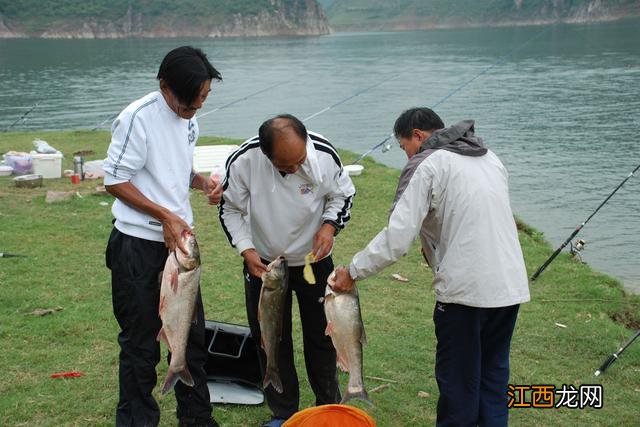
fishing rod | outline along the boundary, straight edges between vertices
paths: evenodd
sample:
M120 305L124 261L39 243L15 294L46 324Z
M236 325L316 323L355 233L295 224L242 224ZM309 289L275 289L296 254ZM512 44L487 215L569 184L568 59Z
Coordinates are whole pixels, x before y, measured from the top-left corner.
M19 122L25 120L27 116L28 115L38 106L39 102L38 100L28 111L27 111L10 125L4 129L4 132L6 132Z
M250 98L254 96L291 81L290 79L285 81L281 81L258 91L252 93L216 108L212 110L197 116L198 119L217 111L227 108L240 102Z
M536 279L546 268L558 255L562 250L581 230L590 219L598 212L619 189L640 169L640 163L607 197L585 221L580 224L562 244L561 246L556 249L553 253L536 271L531 277L531 281L535 281Z
M18 257L26 257L25 255L15 254L3 252L0 252L0 258Z
M618 351L609 356L607 360L603 363L601 367L595 371L594 376L598 376L605 372L606 369L618 359L622 352L632 344L640 335L640 329L635 332L635 333L632 337L623 344L623 346L618 349Z
M118 116L119 113L117 113L110 116L106 119L92 128L91 131L95 131L99 128L103 126L105 123L114 119Z
M393 80L402 74L400 73L392 76L376 83L349 96L311 115L301 120L305 122L330 110L333 108L338 106L364 93L389 81Z
M249 94L245 96L223 105L215 108L212 110L197 116L198 119L215 112L229 107L247 99L281 85L290 81L290 80L279 82L255 92ZM119 113L116 113L95 126L95 127L90 130L94 131L103 126L107 122L112 120L117 117Z
M521 45L518 46L502 58L492 64L473 76L451 91L432 106L429 108L433 109L445 101L483 75L487 73L492 69L506 62L512 56L534 40L538 38L552 27L547 27ZM396 136L392 133L357 158L352 164L357 164L369 154L380 147L384 146L383 152L387 151L391 148L391 144L388 141Z

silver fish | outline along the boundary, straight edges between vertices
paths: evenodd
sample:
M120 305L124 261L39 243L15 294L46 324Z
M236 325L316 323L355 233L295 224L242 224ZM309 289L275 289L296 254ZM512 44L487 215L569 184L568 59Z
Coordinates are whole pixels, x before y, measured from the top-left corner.
M282 336L283 310L288 284L288 268L286 259L281 256L268 265L268 271L262 274L262 285L258 309L258 317L261 333L261 345L266 354L267 362L263 385L265 389L270 385L280 394L283 390L278 368L279 350Z
M358 292L355 284L351 291L347 293L336 292L327 284L324 299L324 307L327 323L325 334L330 336L336 350L337 360L337 366L342 370L349 373L349 377L346 394L345 392L340 403L342 404L354 398L360 399L372 404L364 387L362 367L363 363L363 356L362 345L366 343L366 337L362 320Z
M166 343L171 353L171 362L161 391L164 396L173 388L179 379L188 386L193 386L194 382L187 366L185 354L189 332L195 316L195 305L199 287L201 273L199 248L195 237L189 230L182 233L182 242L189 252L185 254L179 249L170 253L167 259L162 276L160 295L159 312L162 323L157 339Z

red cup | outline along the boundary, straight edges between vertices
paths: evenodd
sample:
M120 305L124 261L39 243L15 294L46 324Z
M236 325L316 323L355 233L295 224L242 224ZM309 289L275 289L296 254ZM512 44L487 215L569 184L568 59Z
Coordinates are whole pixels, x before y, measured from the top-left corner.
M71 175L70 176L72 185L73 184L79 184L80 182L80 175L78 174L73 174Z

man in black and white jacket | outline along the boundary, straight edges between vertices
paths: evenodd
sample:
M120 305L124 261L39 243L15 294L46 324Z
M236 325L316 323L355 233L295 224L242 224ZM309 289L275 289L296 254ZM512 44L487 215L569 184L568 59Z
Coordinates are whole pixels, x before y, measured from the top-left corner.
M336 373L336 353L329 337L325 335L326 321L322 303L328 276L334 268L331 253L335 236L350 218L350 211L355 189L336 151L328 141L319 134L308 132L300 120L290 115L279 115L263 123L259 130L259 135L246 141L228 158L219 215L221 223L229 241L244 258L245 292L249 325L254 338L259 342L260 330L257 315L261 284L261 276L269 262L282 255L287 259L289 268L289 288L286 300L279 365L283 389L281 395L269 386L265 391L267 401L273 413L273 419L264 425L278 426L299 409L298 380L294 365L291 331L291 290L295 290L300 309L307 374L318 405L340 402L340 396ZM318 284L310 285L303 278L304 256L312 251L317 262L311 264ZM261 352L261 362L264 369L265 359Z

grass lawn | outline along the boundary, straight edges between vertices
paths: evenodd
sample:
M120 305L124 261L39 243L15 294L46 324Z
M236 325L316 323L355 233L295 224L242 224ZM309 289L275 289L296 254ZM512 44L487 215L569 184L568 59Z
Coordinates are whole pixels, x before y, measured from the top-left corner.
M0 365L4 379L0 384L0 426L76 426L113 425L118 392L117 373L118 367L117 324L111 312L110 273L104 265L104 249L111 229L110 196L92 194L101 181L86 181L74 186L68 178L45 180L43 188L17 189L10 177L0 177L0 251L27 255L23 258L0 258ZM640 340L633 344L603 376L596 378L592 372L640 326L640 297L625 294L619 282L561 254L531 287L532 302L522 305L512 345L511 383L521 385L570 385L601 384L604 390L603 408L566 409L514 408L509 415L512 426L588 425L640 425ZM416 246L399 262L360 284L363 315L369 343L364 350L365 383L368 389L384 384L389 386L369 394L376 407L354 403L369 412L380 426L433 426L438 393L433 371L435 342L432 318L434 302L430 274ZM202 289L207 319L246 325L240 256L228 245L217 219L217 208L207 205L199 192L191 193L203 263ZM344 264L384 226L400 172L365 159L363 175L353 178L357 190L350 225L336 238L335 262ZM92 150L85 160L104 158L109 140L107 132L71 132L0 133L0 152L32 150L31 141L39 136L64 153L63 169L72 169L73 151ZM213 413L222 426L255 426L270 415L268 406L215 406ZM522 224L520 237L530 275L553 251L540 233ZM314 404L303 365L298 318L295 314L298 371L301 378L302 408ZM162 413L161 425L175 425L175 401L172 395L161 398L156 390ZM47 205L43 199L47 190L76 191L83 197ZM67 379L50 379L54 372L80 370L85 376ZM32 314L36 308L63 308L45 317ZM199 144L230 143L220 138L202 137ZM396 272L410 279L406 284L390 277ZM342 152L345 164L356 159L354 153ZM163 379L167 364L163 358L157 370ZM347 376L341 373L341 385L346 385Z

